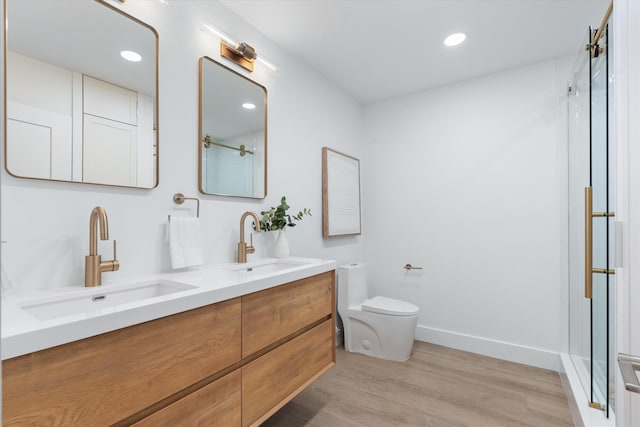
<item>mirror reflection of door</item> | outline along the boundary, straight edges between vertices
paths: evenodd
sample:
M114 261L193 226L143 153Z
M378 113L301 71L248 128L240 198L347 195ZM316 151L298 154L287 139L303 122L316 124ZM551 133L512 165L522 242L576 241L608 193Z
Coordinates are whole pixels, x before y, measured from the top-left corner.
M36 0L6 0L7 33L5 38L7 51L5 86L7 97L6 125L7 133L5 166L10 174L19 177L147 188L153 188L157 182L157 36L152 28L127 15L105 2L62 0L45 2ZM138 61L125 60L121 52L126 49L138 53Z
M254 193L254 180L256 168L254 166L255 158L249 157L252 154L246 154L242 156L235 150L227 148L222 145L212 145L204 153L203 171L204 175L203 180L203 188L208 192L218 194L222 194L252 197ZM234 144L229 147L240 148L233 140L232 141L221 139L221 144ZM249 145L251 153L255 151L255 144Z
M266 109L266 89L258 84L207 57L202 57L200 61L200 137L199 141L200 163L200 191L205 194L210 194L254 198L266 198L266 158L267 154Z

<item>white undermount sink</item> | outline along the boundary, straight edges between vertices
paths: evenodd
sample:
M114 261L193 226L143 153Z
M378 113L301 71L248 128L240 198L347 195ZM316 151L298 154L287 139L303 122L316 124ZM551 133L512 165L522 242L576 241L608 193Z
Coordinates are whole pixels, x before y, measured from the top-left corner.
M234 271L258 274L266 274L294 268L309 264L309 261L299 261L287 259L288 260L275 260L262 263L253 263L239 264L231 268Z
M114 307L119 305L141 301L185 291L197 288L194 286L166 280L157 280L125 285L108 285L103 287L89 288L84 288L60 295L25 301L19 304L21 308L39 320L49 320L71 315L95 313L97 311Z

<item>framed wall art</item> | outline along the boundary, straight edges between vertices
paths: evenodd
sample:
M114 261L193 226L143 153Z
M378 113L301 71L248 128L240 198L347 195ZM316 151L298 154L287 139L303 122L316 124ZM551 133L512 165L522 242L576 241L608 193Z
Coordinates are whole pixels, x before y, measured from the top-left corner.
M322 150L323 192L323 238L330 238L340 236L361 235L361 208L360 185L360 168L359 159L323 146Z

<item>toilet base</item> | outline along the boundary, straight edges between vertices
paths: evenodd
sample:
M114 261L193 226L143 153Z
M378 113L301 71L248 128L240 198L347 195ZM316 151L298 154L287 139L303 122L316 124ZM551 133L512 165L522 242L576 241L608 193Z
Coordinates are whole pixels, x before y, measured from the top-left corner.
M349 309L349 327L344 329L345 350L355 352L382 359L396 361L405 361L410 358L414 340L415 331L417 324L418 315L404 316L389 316Z

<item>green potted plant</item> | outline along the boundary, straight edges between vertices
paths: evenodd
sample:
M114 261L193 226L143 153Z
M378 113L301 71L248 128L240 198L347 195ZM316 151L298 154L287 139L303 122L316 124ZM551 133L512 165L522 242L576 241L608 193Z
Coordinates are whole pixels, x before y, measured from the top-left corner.
M266 231L275 231L284 229L287 226L292 227L296 225L295 221L301 221L305 215L311 216L311 212L309 209L305 208L297 214L295 215L288 214L287 212L290 207L286 202L286 197L282 196L280 205L273 207L266 211L260 211L260 229Z
M288 242L284 233L285 228L295 226L297 222L302 220L304 216L311 216L311 210L306 208L296 214L288 214L287 212L290 208L286 201L286 197L282 196L279 206L272 207L268 210L259 212L261 216L259 221L261 230L268 231L280 231L276 243L274 253L274 257L287 257L289 254L289 249Z

